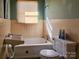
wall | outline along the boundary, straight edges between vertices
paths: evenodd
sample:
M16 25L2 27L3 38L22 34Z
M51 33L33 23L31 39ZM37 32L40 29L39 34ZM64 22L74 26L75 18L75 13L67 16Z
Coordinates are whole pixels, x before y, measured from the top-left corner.
M78 13L79 9L79 5L78 7L79 3L79 0L47 0L48 7L47 5L48 9L48 15L49 19L53 19L51 18L56 19L66 19L79 18L79 11Z
M60 29L64 29L67 35L67 38L68 40L71 40L76 42L79 43L79 19L52 19L50 22L51 22L52 25L53 31L52 31L53 37L55 37L59 35L59 31ZM44 36L46 37L48 34L46 28L44 27ZM44 26L46 26L44 25Z
M19 23L15 20L11 20L11 32L15 34L20 34L24 36L22 37L28 37L26 38L31 37L42 37L43 35L43 20L39 20L39 22L35 24L25 24Z
M59 30L61 29L65 29L65 30L68 35L68 39L71 40L75 41L79 43L79 19L70 19L72 20L68 19L63 19L65 20L59 19L54 19L56 20L51 20L52 24L53 32L54 37L55 36L59 34Z
M17 1L19 0L10 0L10 19L12 20L17 18ZM45 5L44 0L37 0L38 2L38 6L39 16L39 20L44 19L44 3Z
M39 17L40 21L42 18L44 21L44 10L45 4L45 0L38 0L38 5Z
M4 10L3 5L3 0L0 0L0 18L4 17L3 16L3 8Z
M16 9L17 11L16 0L9 0L10 2L10 19L16 19L17 14Z
M10 20L0 18L0 59L2 58L3 59L4 55L4 48L3 50L4 46L2 49L3 43L3 42L5 35L8 35L6 34L10 33Z
M46 0L47 2L46 1L47 6L45 6L49 8L46 8L47 17L48 17L52 25L53 31L53 36L55 36L59 34L59 30L61 29L65 29L65 30L68 35L68 39L71 40L75 41L79 43L79 25L78 27L79 23L79 11L78 13L79 7L78 8L79 2L79 0Z
M16 0L10 0L10 11L11 25L11 32L17 34L21 34L25 37L42 37L43 35L43 27L44 13L44 0L38 0L38 7L39 15L39 19L37 24L22 24L17 22L16 17L17 19L17 13L16 15L17 11L16 12L17 8L16 4L17 4Z

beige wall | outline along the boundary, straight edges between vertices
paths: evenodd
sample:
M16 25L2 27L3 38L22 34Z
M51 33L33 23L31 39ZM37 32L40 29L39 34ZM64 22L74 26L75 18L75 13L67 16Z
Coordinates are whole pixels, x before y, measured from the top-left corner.
M4 51L2 47L3 46L3 42L5 35L8 35L6 34L10 33L10 20L0 18L0 59L3 59L4 55L4 52L2 51Z
M23 37L42 37L43 36L43 20L39 20L39 22L34 24L22 24L22 23L19 23L16 20L11 20L11 23L10 20L7 20L7 19L0 19L0 52L1 54L0 54L0 59L4 59L4 55L5 55L5 48L4 47L2 48L3 45L4 36L7 35L8 33L20 34L23 35ZM2 49L2 50L1 50Z
M11 32L15 34L20 34L24 36L22 37L42 37L43 35L43 20L39 20L39 22L35 24L25 24L19 23L15 20L11 20Z
M78 3L77 2L79 1L77 0L75 2L71 0L71 1L67 1L67 0L65 0L63 1L63 0L61 0L59 1L59 0L46 0L46 3L48 8L46 8L46 13L47 13L47 16L52 24L52 28L53 28L53 36L55 36L59 34L59 31L60 29L65 29L66 32L69 35L69 39L76 41L76 42L79 42L79 19L78 19L79 17L78 16L79 13L77 12L78 9L77 7L75 8L75 6L77 6ZM71 3L73 8L68 9L69 6L70 6ZM69 10L71 10L69 11ZM76 12L77 12L77 13ZM75 19L76 18L76 19Z
M69 40L71 40L75 41L79 43L79 19L53 19L51 20L53 31L53 36L55 36L59 34L59 30L61 29L65 29L65 30L69 37Z

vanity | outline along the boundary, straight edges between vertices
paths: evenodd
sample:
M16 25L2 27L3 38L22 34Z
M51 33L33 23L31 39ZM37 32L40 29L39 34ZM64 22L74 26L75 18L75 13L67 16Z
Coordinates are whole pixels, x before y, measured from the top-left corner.
M5 37L4 42L4 44L10 44L14 46L19 44L23 44L24 43L24 39L23 41L21 35L11 34L11 36L7 37Z

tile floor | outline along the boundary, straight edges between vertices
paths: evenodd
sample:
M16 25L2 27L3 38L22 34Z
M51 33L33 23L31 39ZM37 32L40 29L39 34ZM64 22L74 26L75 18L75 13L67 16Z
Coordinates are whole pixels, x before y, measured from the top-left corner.
M16 58L19 59L42 59L39 57L37 58Z

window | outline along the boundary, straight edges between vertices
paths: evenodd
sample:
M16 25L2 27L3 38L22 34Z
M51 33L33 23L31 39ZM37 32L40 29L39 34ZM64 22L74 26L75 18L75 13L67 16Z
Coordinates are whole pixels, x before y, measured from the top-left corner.
M38 1L34 0L28 0L30 1L26 0L18 0L17 3L17 16L18 22L23 23L37 23L38 21Z

